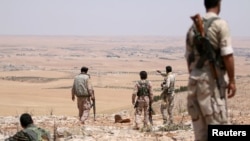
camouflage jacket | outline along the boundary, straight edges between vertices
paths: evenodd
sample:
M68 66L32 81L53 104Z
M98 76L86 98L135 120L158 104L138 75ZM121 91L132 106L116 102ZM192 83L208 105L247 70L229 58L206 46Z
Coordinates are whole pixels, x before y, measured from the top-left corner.
M46 130L36 126L33 124L30 125L26 128L18 132L13 136L7 139L4 140L6 141L51 141L51 137L48 131L46 131Z

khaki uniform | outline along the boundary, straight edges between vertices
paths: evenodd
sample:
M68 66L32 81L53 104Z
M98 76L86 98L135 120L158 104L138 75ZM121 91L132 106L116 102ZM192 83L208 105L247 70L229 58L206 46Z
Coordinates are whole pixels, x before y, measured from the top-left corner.
M77 97L77 105L79 112L79 119L84 122L88 119L91 107L91 104L90 97Z
M135 108L135 114L134 112L135 118L135 125L138 127L141 122L141 116L143 111L144 115L144 118L143 123L144 127L148 125L149 119L149 107L150 99L151 101L153 97L152 86L151 82L147 80L139 80L143 83L147 83L145 82L148 81L148 84L149 96L137 96L138 89L139 85L140 86L139 82L136 82L133 92L132 97L132 101L134 101L135 103L132 104L135 104L137 102L137 106ZM135 98L137 97L137 100L135 101Z
M175 87L174 89L175 81L175 75L171 72L170 72L166 74L165 73L161 73L161 74L164 78L165 85L162 85L162 90L163 90L161 94L161 100L162 98L161 107L161 111L163 119L163 123L166 124L169 118L169 123L173 123L173 113L172 113L174 105L174 101L175 91L174 93Z
M75 95L77 98L77 106L79 113L79 120L83 122L84 122L88 119L91 107L91 97L94 97L93 89L89 75L85 74L86 73L82 73L76 76L75 75L74 83L72 89L72 95ZM76 94L78 89L77 86L79 86L83 87L84 92L88 93L88 95L86 96L80 96ZM83 83L79 85L74 84L77 83Z
M189 91L188 89L188 94L187 98L188 102L187 104L188 112L192 119L193 127L194 128L195 140L200 141L207 141L207 137L208 127L209 124L227 124L227 112L225 92L226 87L226 83L224 78L225 70L217 68L217 72L219 76L219 82L221 87L220 91L222 95L220 95L216 85L215 79L214 79L209 66L208 62L205 62L203 67L201 69L197 69L195 66L199 59L199 55L195 50L195 57L194 61L190 65L190 73L188 85ZM212 44L215 49L220 51L220 56L228 55L234 53L231 44L231 39L229 31L228 24L223 19L218 19L213 22L208 30L207 34ZM185 56L187 60L193 49L193 36L194 34L192 30L190 29L187 34L186 43L186 51ZM217 17L216 13L207 13L204 18L207 19L213 17Z

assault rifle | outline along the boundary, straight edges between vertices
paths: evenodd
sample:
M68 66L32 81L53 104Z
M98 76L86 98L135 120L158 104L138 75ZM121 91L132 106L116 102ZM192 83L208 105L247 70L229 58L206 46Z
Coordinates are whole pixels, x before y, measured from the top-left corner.
M149 121L152 126L153 124L153 120L152 116L154 113L152 106L152 103L150 99L149 106Z
M137 108L139 103L138 102L137 100L134 105L134 108Z
M93 110L94 118L94 122L96 119L96 109L95 98L92 102Z
M225 97L225 95L221 90L221 88L218 76L216 69L216 59L214 54L214 50L208 38L205 36L206 34L204 30L204 26L203 21L200 15L198 14L197 14L193 16L190 16L194 23L198 33L199 34L195 36L200 36L196 38L197 40L195 41L197 45L198 44L196 48L200 54L200 58L198 62L197 63L196 67L198 68L202 68L204 64L204 63L207 59L209 62L210 69L214 78L216 81L217 87L220 93L220 97L223 98ZM209 27L213 20L211 20L206 27L207 28Z
M96 120L96 106L95 99L93 99L92 102L91 107L93 107L94 121ZM93 94L94 96L94 90L92 90Z

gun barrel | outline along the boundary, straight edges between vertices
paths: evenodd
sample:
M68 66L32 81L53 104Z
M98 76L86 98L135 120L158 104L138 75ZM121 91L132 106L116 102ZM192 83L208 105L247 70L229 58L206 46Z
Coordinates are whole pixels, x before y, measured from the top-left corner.
M149 106L149 120L151 125L153 125L153 121L152 114L153 114L152 103L150 101Z
M95 98L92 102L93 110L94 118L94 122L96 119L96 107Z

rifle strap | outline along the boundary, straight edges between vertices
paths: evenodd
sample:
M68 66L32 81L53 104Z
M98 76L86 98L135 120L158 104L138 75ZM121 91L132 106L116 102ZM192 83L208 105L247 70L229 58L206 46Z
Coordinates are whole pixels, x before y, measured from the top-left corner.
M219 17L212 17L208 19L203 18L204 24L205 35L207 39L209 39L207 35L208 31L209 28L214 21L220 19ZM213 47L210 48L214 51L212 52L215 52L215 55L217 59L215 60L217 60L216 65L220 67L218 68L224 69L224 64L222 62L221 58L219 58L220 54L220 50L215 50L215 48Z
M208 42L209 38L207 35L209 27L211 26L214 21L220 19L219 17L212 17L207 19L203 17L202 19L203 21L203 25L205 34L205 38ZM200 33L198 32L196 27L194 23L192 27L193 31L193 32L195 36L194 38L196 38L198 36L200 39ZM220 50L216 51L214 47L212 47L212 44L208 44L211 46L210 49L213 50L211 51L215 53L215 56L219 56L217 55L220 54ZM194 61L194 57L193 59L194 54L194 52L192 56L188 56L190 57L190 59L189 63ZM197 48L195 44L193 44L192 48L196 48L197 51ZM201 61L202 62L205 60Z
M203 18L204 23L203 21L204 25L205 35L207 35L208 29L215 20L219 19L219 17L212 17L208 19Z

